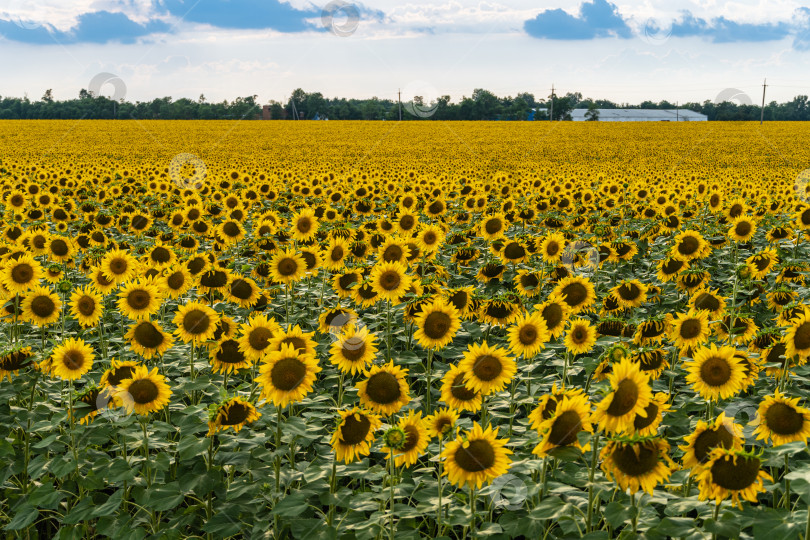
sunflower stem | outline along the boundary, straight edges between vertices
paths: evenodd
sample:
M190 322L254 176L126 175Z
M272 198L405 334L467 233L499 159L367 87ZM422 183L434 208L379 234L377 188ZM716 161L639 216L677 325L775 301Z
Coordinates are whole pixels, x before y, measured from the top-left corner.
M329 510L327 518L327 524L331 527L333 523L334 515L335 511L334 496L336 492L337 486L337 478L336 474L337 462L337 456L333 452L332 468L331 472L330 485L330 499Z
M713 513L713 519L716 523L718 519L719 514L719 510L722 503L722 501L717 501ZM716 540L718 534L714 533L712 535L712 540Z
M387 346L386 351L386 361L391 361L391 302L390 298L387 302L387 323L386 340Z
M589 475L589 481L588 490L589 490L586 526L586 533L591 532L595 498L594 487L595 470L597 463L599 441L600 437L600 433L598 431L593 438L593 444Z
M476 522L475 515L476 499L476 495L475 488L471 486L470 491L470 539L475 540L477 536L476 531Z
M564 363L564 368L562 378L562 385L565 389L567 382L569 363L569 359L570 353L567 349L566 352Z
M78 451L75 439L75 427L73 379L69 379L69 405L71 446L75 467L76 479L80 495L82 494L83 488L80 480L78 454Z
M426 411L427 415L432 414L431 397L432 375L432 361L434 352L432 348L428 352L427 364L426 373Z
M790 481L787 476L789 471L789 459L786 453L784 457L785 467L784 473L785 487L785 508L788 509L790 508Z
M389 477L390 497L389 501L390 513L390 519L389 523L390 529L390 540L394 540L395 534L395 524L394 520L395 518L394 511L395 513L394 474L395 467L394 462L394 448L390 446L389 453L390 451L389 462Z
M439 449L438 474L437 485L438 483L438 500L437 523L437 536L442 536L443 506L442 500L443 492L442 478L443 472L443 463L441 459L443 442L443 434L439 432L439 438L438 445Z
M631 507L633 508L632 517L632 527L633 533L637 533L637 525L638 509L635 497L635 493L631 493Z

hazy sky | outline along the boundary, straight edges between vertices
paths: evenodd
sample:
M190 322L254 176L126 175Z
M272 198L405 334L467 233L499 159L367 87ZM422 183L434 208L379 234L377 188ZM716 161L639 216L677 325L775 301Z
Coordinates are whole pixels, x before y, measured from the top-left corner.
M763 78L768 77L768 100L786 101L798 94L810 94L810 7L788 0L718 2L589 0L584 2L435 0L400 3L384 0L365 3L251 0L0 0L0 95L39 97L50 87L57 99L73 98L101 72L118 76L117 95L133 101L166 96L218 101L256 94L261 102L286 99L297 86L327 96L396 98L397 88L403 89L403 98L449 94L456 100L481 87L503 96L528 91L539 98L548 96L553 82L558 92L581 91L584 96L637 104L643 99L693 101L714 100L724 89L735 88L759 104ZM112 97L117 87L104 83L99 92Z

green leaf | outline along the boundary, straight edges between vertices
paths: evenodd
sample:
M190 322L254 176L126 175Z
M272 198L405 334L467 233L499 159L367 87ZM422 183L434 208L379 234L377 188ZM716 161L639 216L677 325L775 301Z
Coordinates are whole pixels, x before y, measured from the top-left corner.
M633 515L633 508L625 504L618 502L612 502L605 506L604 512L605 520L614 528L618 527L632 519Z
M550 496L544 499L530 513L532 519L538 519L542 520L547 519L557 519L561 516L571 512L571 505L564 502L560 497Z
M23 503L17 508L13 518L8 525L3 528L9 531L22 529L27 527L35 521L39 514L39 510L27 503Z
M293 518L298 516L308 507L306 502L309 495L308 493L299 491L289 494L278 502L274 507L272 511L272 514L287 518Z
M124 491L123 489L119 489L108 498L108 499L98 506L97 506L93 512L93 517L100 517L110 515L117 511L121 504Z
M157 511L166 511L176 507L183 501L184 496L179 487L179 483L177 481L158 486L153 486L147 490L143 506L149 509Z
M652 530L657 533L668 536L677 537L687 536L695 530L696 526L695 522L692 518L670 517L665 517Z

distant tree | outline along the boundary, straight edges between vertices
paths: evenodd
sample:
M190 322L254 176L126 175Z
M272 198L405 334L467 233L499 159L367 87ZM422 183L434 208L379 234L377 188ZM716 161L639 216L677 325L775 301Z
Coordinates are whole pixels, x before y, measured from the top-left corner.
M54 101L52 91L52 89L47 89L44 94L41 100L48 103L52 103Z
M585 116L586 121L599 121L599 111L595 103L591 103L588 107L587 113L586 111Z

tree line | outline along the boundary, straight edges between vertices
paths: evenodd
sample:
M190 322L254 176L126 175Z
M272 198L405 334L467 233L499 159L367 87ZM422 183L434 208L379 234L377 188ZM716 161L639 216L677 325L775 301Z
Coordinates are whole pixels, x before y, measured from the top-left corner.
M415 120L549 120L549 111L553 111L553 120L568 120L574 108L594 109L598 108L675 109L676 105L665 100L656 102L647 100L639 104L616 103L609 100L585 98L578 92L570 92L562 96L556 95L538 99L533 93L525 92L512 96L500 97L485 89L476 89L469 95L454 103L448 94L429 101L419 96L401 104L396 100L373 97L368 99L328 98L319 92L308 93L299 88L285 101L270 101L267 105L270 119L295 119L386 120ZM82 89L76 99L54 100L52 90L47 90L40 100L34 102L26 97L0 97L0 119L257 119L263 117L262 104L257 103L257 95L238 97L232 101L210 102L202 95L196 100L185 98L174 100L170 97L157 98L149 102L114 100ZM761 106L741 103L707 101L683 103L678 107L705 114L709 120L730 121L760 120ZM765 106L764 120L810 120L810 104L806 95L798 95L786 104L772 101Z

